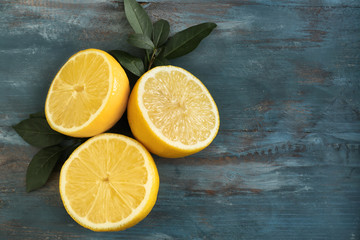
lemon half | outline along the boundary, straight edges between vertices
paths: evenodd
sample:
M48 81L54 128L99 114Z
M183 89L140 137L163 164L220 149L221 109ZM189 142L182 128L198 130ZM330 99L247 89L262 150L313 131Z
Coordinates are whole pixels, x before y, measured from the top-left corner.
M77 53L70 58L58 72L53 81L48 92L45 107L46 118L51 128L63 134L75 137L90 137L103 132L109 129L120 119L124 112L126 107L129 94L129 82L125 72L118 62L110 55L102 50L92 49L87 49Z
M181 68L173 66L160 66L152 69L146 73L138 80L131 93L128 105L128 118L132 133L149 151L162 157L174 158L186 156L197 152L208 146L213 140L217 134L219 128L220 120L218 110L216 104L208 90L200 80L187 71Z
M64 164L61 170L59 187L62 200L66 210L73 219L84 227L96 231L114 231L123 230L136 224L147 216L155 204L159 187L159 178L156 166L149 152L139 143L135 140L125 136L117 134L105 133L96 136L90 139L77 148L71 155Z

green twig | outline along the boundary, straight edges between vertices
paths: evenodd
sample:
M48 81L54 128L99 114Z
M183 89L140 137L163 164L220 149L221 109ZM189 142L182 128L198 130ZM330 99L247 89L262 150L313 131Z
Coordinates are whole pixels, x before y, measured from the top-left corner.
M151 58L149 62L148 70L150 70L152 65L154 62L157 49L155 48L154 48Z

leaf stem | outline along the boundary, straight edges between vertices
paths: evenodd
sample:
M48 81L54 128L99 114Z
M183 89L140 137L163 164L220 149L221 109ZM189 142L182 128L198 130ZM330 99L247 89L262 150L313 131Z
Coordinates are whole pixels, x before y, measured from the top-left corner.
M148 50L145 50L144 65L145 69L146 69L150 60L149 54Z
M154 62L157 49L155 48L154 48L151 58L149 62L148 70L150 70L152 65Z

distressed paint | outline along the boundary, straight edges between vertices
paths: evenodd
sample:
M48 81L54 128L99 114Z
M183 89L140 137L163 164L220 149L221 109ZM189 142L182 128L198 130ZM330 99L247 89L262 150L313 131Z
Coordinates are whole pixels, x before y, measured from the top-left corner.
M37 150L23 142L9 126L42 108L48 87L54 75L70 55L79 50L92 47L108 50L119 48L128 49L125 39L130 31L124 15L121 1L90 0L84 1L59 0L45 1L8 1L0 0L0 239L109 239L121 237L127 239L360 239L360 99L359 94L360 80L360 3L354 0L294 1L251 0L247 1L145 1L143 5L153 20L164 18L170 21L173 32L204 21L215 21L219 26L193 53L171 62L190 71L203 81L217 102L221 117L221 126L217 138L206 150L189 157L171 160L155 157L161 181L157 204L147 218L136 226L123 232L113 233L94 233L79 226L68 216L62 205L58 191L58 171L54 173L46 187L31 193L25 193L25 172L30 159Z

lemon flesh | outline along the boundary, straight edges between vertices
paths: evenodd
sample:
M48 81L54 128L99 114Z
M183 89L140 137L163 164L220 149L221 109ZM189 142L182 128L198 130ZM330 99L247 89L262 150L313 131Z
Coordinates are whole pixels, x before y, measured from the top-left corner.
M155 203L159 186L159 179L156 167L152 158L148 152L141 144L134 140L125 136L117 134L101 134L92 138L76 149L65 163L62 168L60 176L60 194L64 205L67 211L72 218L81 225L95 231L112 231L123 230L136 224L148 215Z

